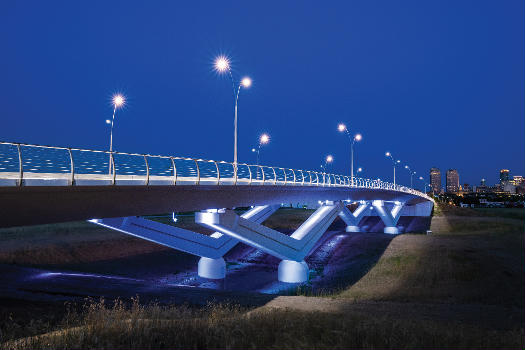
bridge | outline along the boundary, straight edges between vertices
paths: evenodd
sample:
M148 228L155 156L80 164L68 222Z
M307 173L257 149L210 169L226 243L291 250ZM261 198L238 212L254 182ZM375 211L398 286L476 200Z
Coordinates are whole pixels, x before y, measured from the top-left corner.
M300 284L308 279L308 267L304 260L316 245L333 221L339 217L345 222L347 232L382 232L392 234L428 229L434 202L429 196L413 189L379 180L359 178L329 173L181 157L101 151L5 142L0 142L0 227L7 227L84 220L130 235L199 256L198 275L205 278L220 279L226 277L226 266L223 256L239 242L244 243L281 259L278 270L278 281ZM291 206L316 209L312 214L292 235L286 235L261 224L281 206ZM195 211L195 222L214 233L207 235L151 220L143 216L182 211ZM249 208L241 214L239 208Z

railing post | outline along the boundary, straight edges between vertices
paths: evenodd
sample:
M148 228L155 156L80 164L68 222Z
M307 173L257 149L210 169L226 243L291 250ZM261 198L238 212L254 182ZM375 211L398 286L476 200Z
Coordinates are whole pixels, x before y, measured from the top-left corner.
M249 185L253 184L252 183L252 174L250 166L247 164L245 165L247 166L249 173Z
M262 174L263 186L265 183L265 176L264 171L262 167L263 166L258 166L258 168L260 168Z
M216 167L217 175L217 185L220 185L220 171L218 165L216 161L213 161Z
M316 185L319 186L320 185L319 181L319 177L317 172L315 172L316 178Z
M285 168L281 168L284 174L284 180L285 178L284 183L285 187L287 183L287 176Z
M19 167L19 175L18 184L16 184L20 187L23 186L23 163L21 149L20 144L16 144L18 153Z
M197 171L197 179L195 185L199 185L200 183L200 171L198 163L199 162L195 159L193 159L196 165Z
M171 162L174 170L173 171L174 180L173 185L176 185L177 183L177 173L176 166L174 160L174 158L172 157L170 157Z
M70 158L71 175L70 184L72 187L75 183L74 172L74 162L71 149L72 148L68 148L68 151Z
M231 163L233 164L234 178L234 185L237 185L238 177L238 167L237 163Z
M113 172L112 175L112 180L111 184L114 185L116 184L116 169L115 165L114 156L113 152L110 152L110 163L112 167Z
M147 156L145 155L143 155L145 163L146 169L146 179L145 184L146 186L149 185L149 167L147 159Z

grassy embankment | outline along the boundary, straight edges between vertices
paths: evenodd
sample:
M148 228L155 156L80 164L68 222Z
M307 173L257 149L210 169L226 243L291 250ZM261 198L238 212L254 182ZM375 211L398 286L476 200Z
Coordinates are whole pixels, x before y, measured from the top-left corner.
M328 298L302 297L280 297L265 307L249 311L226 305L211 305L203 310L177 306L141 305L135 302L131 307L118 303L110 306L100 302L89 303L81 311L69 313L59 324L36 327L41 335L24 338L14 325L4 325L2 348L17 349L48 348L240 348L423 348L524 348L523 315L524 277L524 211L505 212L464 210L442 206L435 213L432 226L433 235L398 235L390 244L381 258L360 281L350 286L342 286L341 292Z

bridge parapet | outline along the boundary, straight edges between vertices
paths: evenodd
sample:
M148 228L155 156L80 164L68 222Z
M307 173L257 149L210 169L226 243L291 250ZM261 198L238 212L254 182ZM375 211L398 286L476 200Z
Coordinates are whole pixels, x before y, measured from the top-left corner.
M305 170L258 165L238 164L236 169L234 163L194 158L91 150L75 148L48 146L6 142L0 142L0 186L88 186L133 185L153 186L158 185L207 185L294 186L339 187L391 190L410 194L434 201L425 193L403 186L379 180L354 177L353 183L349 176L337 174Z

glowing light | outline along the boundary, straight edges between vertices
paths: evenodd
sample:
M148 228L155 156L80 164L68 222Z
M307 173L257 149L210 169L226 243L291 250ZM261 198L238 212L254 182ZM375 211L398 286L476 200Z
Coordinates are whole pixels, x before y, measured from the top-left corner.
M256 149L254 148L252 148L252 152L256 152Z
M358 169L358 172L362 172L363 170L360 166Z
M397 163L400 163L402 161L398 160L397 159Z
M246 88L250 87L252 83L252 80L248 77L244 77L241 82L241 85Z
M265 144L269 142L270 138L271 137L267 134L262 134L260 137L260 142L261 144Z
M215 70L220 73L222 73L226 71L230 68L230 64L229 59L225 56L220 56L216 58L214 66L215 66Z
M356 141L360 141L362 139L362 135L360 134L356 134L354 138Z
M326 162L329 163L333 162L334 159L332 155L328 155L326 158Z
M423 177L421 176L418 178L421 180L423 180Z
M338 131L340 132L344 132L346 129L346 125L342 123L341 122L338 126Z
M390 152L386 152L385 155L386 157L390 157L391 155L391 153Z
M125 99L123 95L119 94L115 95L114 95L112 100L115 107L118 107L116 108L123 106L125 103Z
M105 120L106 124L111 124L111 120L107 119L106 118L106 122Z
M408 165L405 165L405 169L409 169Z

